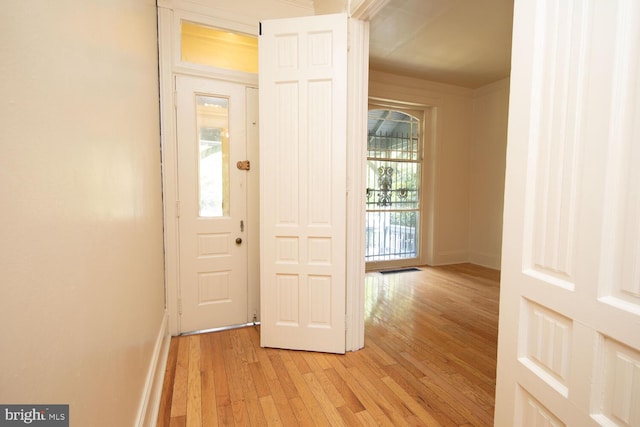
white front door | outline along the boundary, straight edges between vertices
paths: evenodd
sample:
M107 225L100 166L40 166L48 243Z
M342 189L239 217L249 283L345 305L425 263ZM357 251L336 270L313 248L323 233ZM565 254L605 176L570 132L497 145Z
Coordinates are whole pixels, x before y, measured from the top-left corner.
M633 0L516 0L515 7L505 200L495 426L640 426L640 166L640 2Z
M246 323L248 319L247 306L247 228L247 172L236 164L247 159L246 97L244 85L187 76L176 76L176 90L179 221L179 248L180 332L188 332Z
M260 126L261 274L261 342L262 346L341 353L345 352L346 235L347 71L347 15L326 15L263 22L259 45L260 69Z

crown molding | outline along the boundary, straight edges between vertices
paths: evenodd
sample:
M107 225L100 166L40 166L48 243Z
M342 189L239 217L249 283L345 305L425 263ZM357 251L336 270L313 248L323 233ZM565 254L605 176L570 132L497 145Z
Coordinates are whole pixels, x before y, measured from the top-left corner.
M349 8L350 12L350 16L356 19L368 21L376 15L385 6L386 6L389 0L350 0Z

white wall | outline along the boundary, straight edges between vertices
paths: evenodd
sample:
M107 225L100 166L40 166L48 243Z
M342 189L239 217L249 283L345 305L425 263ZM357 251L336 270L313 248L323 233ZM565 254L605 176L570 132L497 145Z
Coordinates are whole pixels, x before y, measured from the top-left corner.
M469 262L496 269L500 269L502 230L503 201L509 91L509 79L505 79L477 89L474 93L472 130L473 134L470 152L469 229Z
M434 156L433 164L434 170L425 170L427 186L435 185L430 192L430 200L425 200L428 211L432 211L431 230L427 230L427 240L433 239L431 246L429 241L423 241L423 248L429 252L425 262L432 265L466 262L468 259L469 193L470 172L469 167L469 152L472 135L473 90L469 89L374 71L370 71L369 97L403 101L415 106L431 107L434 114L434 125L430 130L433 134L431 140L432 146L427 148L426 156L427 162Z
M1 34L0 97L0 285L0 403L70 403L71 426L129 426L135 423L154 347L163 319L164 309L156 23L155 0L7 0L0 15Z

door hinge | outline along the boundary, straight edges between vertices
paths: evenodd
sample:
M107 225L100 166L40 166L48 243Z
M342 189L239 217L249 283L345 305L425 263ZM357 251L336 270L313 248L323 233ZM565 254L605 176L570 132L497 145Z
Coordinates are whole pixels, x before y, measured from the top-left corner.
M182 313L182 300L180 297L178 300L178 314L181 315Z
M176 201L176 218L180 218L180 201Z

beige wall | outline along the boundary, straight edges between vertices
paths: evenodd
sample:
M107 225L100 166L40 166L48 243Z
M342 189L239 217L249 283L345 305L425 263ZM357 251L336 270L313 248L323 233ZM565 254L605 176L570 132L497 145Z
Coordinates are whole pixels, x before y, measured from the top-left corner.
M349 6L348 1L346 0L314 0L314 14L318 15L327 14L339 13L346 12Z
M243 31L250 34L257 34L260 21L271 19L285 18L314 15L314 2L310 0L157 0L158 6L176 11L180 10L198 14L201 18L208 17L213 18L211 25L236 31ZM332 3L340 0L322 0L323 2ZM246 29L237 28L238 24Z
M434 120L433 125L428 131L432 133L431 144L426 153L427 164L432 163L434 169L425 169L426 180L425 184L432 187L429 192L430 199L425 201L427 209L431 214L432 230L427 232L427 241L423 241L423 249L429 252L426 262L434 265L468 261L469 191L469 151L472 134L471 130L473 91L469 89L374 71L370 71L369 92L370 97L402 101L432 108Z
M71 0L11 0L4 2L0 22L1 34L0 97L0 294L0 403L70 403L72 426L130 426L135 422L154 346L164 314L162 227L157 65L156 15L155 0L121 0L99 1Z
M496 269L500 268L504 182L509 92L509 80L505 79L475 90L473 102L473 119L472 123L473 135L470 152L470 173L472 178L470 182L469 223L469 261Z

